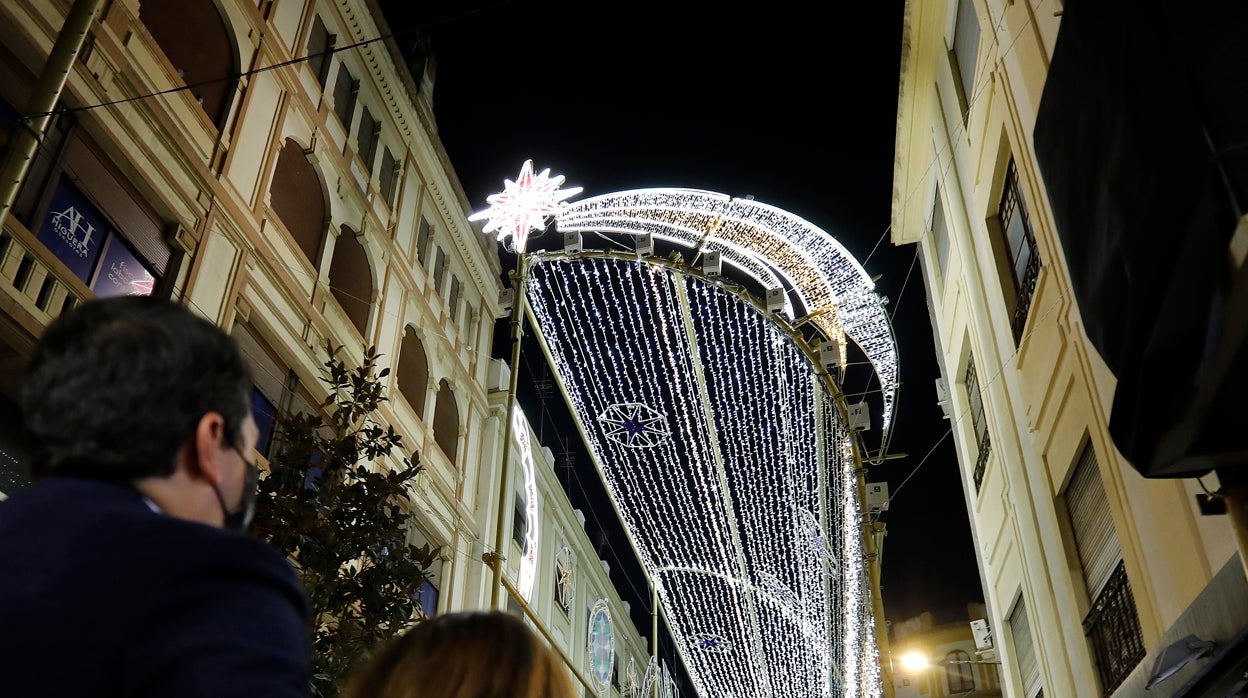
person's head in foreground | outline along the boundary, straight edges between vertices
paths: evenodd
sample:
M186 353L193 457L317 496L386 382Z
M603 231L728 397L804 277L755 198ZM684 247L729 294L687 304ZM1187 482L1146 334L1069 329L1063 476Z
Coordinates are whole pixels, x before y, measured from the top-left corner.
M168 515L220 527L245 529L254 502L257 471L247 456L259 436L248 401L250 378L238 347L230 335L176 302L150 297L121 297L90 301L60 316L47 328L28 366L21 395L26 422L38 445L32 474L38 479L62 476L132 485Z
M351 683L344 695L348 698L573 698L577 695L564 663L517 617L503 611L451 613L423 621L381 649Z

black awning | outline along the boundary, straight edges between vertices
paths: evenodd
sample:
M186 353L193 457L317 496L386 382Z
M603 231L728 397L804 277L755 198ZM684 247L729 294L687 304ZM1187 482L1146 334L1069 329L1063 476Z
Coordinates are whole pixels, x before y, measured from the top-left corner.
M1118 379L1110 417L1110 432L1118 448L1146 477L1183 476L1248 461L1248 355L1225 327L1245 321L1227 301L1234 282L1228 263L1227 247L1241 214L1248 209L1248 23L1248 1L1184 2L1153 0L1067 0L1033 135L1035 148L1087 334ZM1236 359L1219 363L1212 358L1229 350Z

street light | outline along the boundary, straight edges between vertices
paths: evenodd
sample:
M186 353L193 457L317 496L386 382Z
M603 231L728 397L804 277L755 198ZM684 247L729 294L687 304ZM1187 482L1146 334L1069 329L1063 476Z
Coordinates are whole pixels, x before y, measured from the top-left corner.
M901 657L901 664L904 669L910 672L917 672L932 666L932 662L927 656L920 652L916 651L912 651L907 653Z

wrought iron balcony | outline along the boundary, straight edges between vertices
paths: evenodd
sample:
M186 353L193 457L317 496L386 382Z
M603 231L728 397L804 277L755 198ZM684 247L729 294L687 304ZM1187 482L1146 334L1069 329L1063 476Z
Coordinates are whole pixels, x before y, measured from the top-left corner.
M1085 635L1091 640L1103 690L1102 695L1110 695L1144 657L1146 653L1137 611L1124 564L1121 560L1095 600L1084 622Z
M1019 285L1017 298L1012 323L1013 332L1016 344L1020 342L1022 338L1037 284L1041 263L1038 252L1035 248L1034 240L1028 234L1027 243L1031 248L1031 253Z
M985 430L978 440L978 454L975 468L973 474L973 479L976 491L978 493L985 474L986 466L991 447L991 440L988 432Z

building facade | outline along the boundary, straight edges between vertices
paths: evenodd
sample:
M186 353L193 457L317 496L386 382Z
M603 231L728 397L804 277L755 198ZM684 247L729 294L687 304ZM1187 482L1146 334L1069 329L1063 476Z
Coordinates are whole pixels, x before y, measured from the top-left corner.
M898 116L892 223L893 243L918 246L941 373L936 392L945 410L956 446L996 646L1003 662L1006 696L1137 696L1154 680L1170 695L1203 695L1219 673L1230 676L1227 662L1248 623L1248 593L1230 522L1201 505L1199 496L1217 488L1216 478L1145 479L1117 452L1106 427L1115 379L1085 335L1034 153L1032 134L1047 69L1061 23L1061 0L909 0L906 7ZM1176 663L1156 659L1188 633L1214 644L1210 654L1166 673ZM1158 400L1164 400L1164 367L1159 367Z
M29 446L21 435L17 393L24 364L44 327L62 312L92 298L123 294L155 294L177 299L237 338L253 373L252 405L262 431L261 462L270 448L277 414L312 409L324 399L319 377L328 346L340 346L351 364L370 346L380 352L390 398L379 416L425 464L412 505L414 537L443 550L421 600L426 614L487 607L491 598L481 554L493 548L497 470L506 411L489 378L506 370L489 358L495 320L505 315L496 243L465 218L471 207L438 138L432 107L433 63L407 64L394 44L379 10L372 0L52 0L17 0L0 6L0 153L22 147L18 132L40 123L28 110L48 58L69 17L82 17L87 30L0 230L0 496L28 483ZM531 606L574 667L587 661L587 602L603 600L615 620L618 656L644 663L647 650L557 481L547 451L536 448L536 474L544 528Z
M982 651L978 649L970 621L983 619L986 610L983 604L969 604L962 618L948 622L938 622L930 611L915 617L889 624L893 680L896 698L960 696L970 698L1001 696L1001 668L994 650ZM913 661L917 656L925 661ZM908 667L907 657L913 660Z

